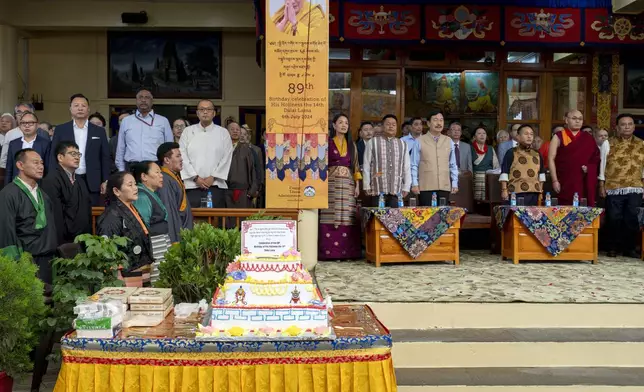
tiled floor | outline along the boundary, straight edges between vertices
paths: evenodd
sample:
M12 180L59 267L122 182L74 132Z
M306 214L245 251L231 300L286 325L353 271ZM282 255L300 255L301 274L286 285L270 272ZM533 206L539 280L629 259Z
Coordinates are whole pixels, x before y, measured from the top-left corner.
M40 392L52 392L54 388L59 370L61 365L57 363L51 363L49 367L48 371L43 380L41 387ZM31 386L31 374L23 380L14 381L13 392L30 392Z
M500 256L483 251L461 251L460 266L444 263L426 263L386 264L378 268L365 261L319 262L316 268L316 278L322 290L328 290L334 301L385 302L505 302L575 303L644 303L644 261L630 258L610 258L600 255L600 262L596 265L586 262L528 262L515 265L508 261L501 261Z

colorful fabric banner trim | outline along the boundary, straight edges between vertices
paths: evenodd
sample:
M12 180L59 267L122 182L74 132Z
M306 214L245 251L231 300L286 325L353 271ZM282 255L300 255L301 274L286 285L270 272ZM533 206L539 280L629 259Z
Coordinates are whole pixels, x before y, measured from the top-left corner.
M507 219L513 213L544 247L551 255L555 257L562 253L577 237L584 229L591 225L594 220L602 214L603 209L590 207L573 207L569 206L557 207L521 207L497 206L494 210L497 225L501 231Z
M457 207L409 207L405 208L386 208L380 209L362 208L362 222L365 227L373 216L377 218L408 253L412 258L416 258L420 255L435 241L442 235L457 221L465 215L465 209Z
M328 353L321 353L316 357L297 358L301 353L274 353L274 358L255 358L267 354L247 353L236 353L237 359L233 361L216 359L227 355L222 353L200 354L188 354L194 359L192 364L165 354L141 353L92 353L94 357L82 355L83 351L63 350L63 361L54 392L91 391L126 391L130 392L169 391L184 391L201 392L224 391L232 392L257 391L283 392L290 391L339 391L350 390L356 392L396 392L396 379L389 349L364 350L356 355L349 353ZM283 360L289 357L293 362Z
M286 352L307 350L316 351L328 351L367 348L392 347L391 335L369 335L362 337L339 337L332 341L287 341L263 342L259 341L221 342L214 343L194 340L194 339L163 338L155 339L89 339L64 337L60 343L63 348L75 350L89 350L113 352L141 352L154 351L167 353L184 352L200 353L205 352L266 352L277 351Z

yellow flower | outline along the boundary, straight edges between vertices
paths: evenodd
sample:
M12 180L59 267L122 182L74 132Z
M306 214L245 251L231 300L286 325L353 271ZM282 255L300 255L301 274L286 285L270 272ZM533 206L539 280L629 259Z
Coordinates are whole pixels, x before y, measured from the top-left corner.
M291 326L287 329L283 331L284 333L285 334L291 336L298 336L301 334L302 330L303 329L296 327L298 326L292 325L294 326Z
M235 337L239 337L244 335L244 329L240 327L231 327L227 332L230 336Z

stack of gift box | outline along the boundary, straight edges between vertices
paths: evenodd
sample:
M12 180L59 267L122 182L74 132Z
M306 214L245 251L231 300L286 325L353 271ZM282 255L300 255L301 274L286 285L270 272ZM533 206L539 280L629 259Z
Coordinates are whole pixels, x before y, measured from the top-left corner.
M88 298L78 302L74 310L77 317L73 323L77 333L77 337L84 338L112 338L118 334L122 328L131 327L149 327L161 324L174 308L174 303L171 289L157 288L107 287Z

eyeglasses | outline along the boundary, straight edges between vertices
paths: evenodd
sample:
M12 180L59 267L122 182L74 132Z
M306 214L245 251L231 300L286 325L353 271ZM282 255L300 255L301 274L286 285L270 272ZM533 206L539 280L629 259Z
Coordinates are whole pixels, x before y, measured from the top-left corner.
M73 151L72 152L68 152L66 153L75 158L79 158L82 157L82 153Z
M27 126L34 126L38 124L38 122L31 121L28 121L24 122L20 122L20 125Z
M187 127L183 124L176 124L178 125L174 125L173 128L176 129L184 129Z
M199 108L198 107L197 112L206 113L214 112L215 109L213 108Z

